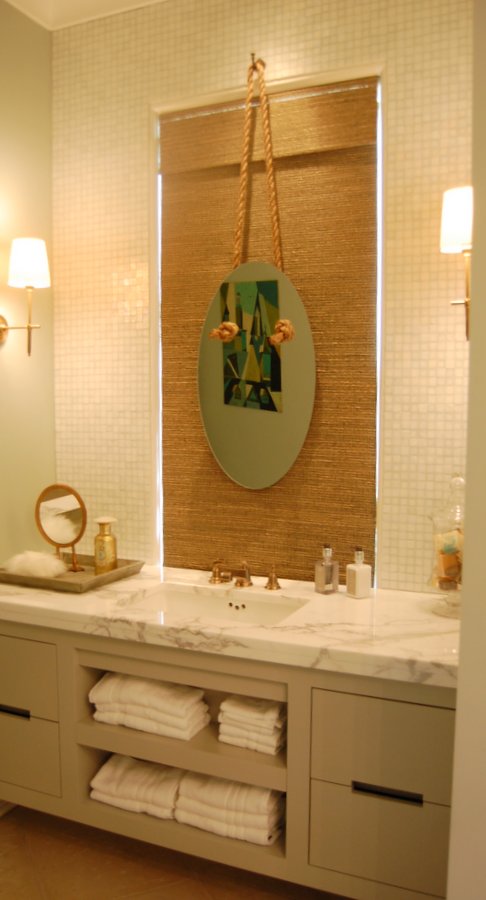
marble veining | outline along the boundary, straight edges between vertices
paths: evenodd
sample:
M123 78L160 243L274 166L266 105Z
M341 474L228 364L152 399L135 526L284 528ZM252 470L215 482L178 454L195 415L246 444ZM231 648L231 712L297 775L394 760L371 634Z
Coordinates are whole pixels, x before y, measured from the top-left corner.
M459 649L459 620L443 615L445 602L439 594L378 590L367 600L348 598L343 591L327 596L316 594L312 583L281 581L282 590L274 593L264 590L265 579L254 578L254 587L239 590L227 585L208 585L208 573L166 568L162 573L155 567L145 567L139 574L89 593L72 594L0 584L0 616L3 620L157 645L301 667L448 687L456 687ZM241 604L246 599L254 611L262 602L271 610L272 603L282 608L295 602L296 608L275 624L255 624L227 611L229 601ZM178 611L178 597L180 608L189 600L209 601L214 609L214 599L224 604L225 614L220 620L214 611L208 616L193 614L198 604L188 603L191 614Z

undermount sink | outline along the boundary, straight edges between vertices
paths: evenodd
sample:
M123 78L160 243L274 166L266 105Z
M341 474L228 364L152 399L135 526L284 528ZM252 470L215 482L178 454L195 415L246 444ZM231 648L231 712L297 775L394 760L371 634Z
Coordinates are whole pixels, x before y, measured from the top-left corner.
M164 583L143 597L143 606L160 613L163 624L170 624L184 620L195 620L199 623L228 623L254 625L277 625L305 605L306 599L291 598L281 595L275 596L264 591L252 588L237 588L225 586L211 587Z

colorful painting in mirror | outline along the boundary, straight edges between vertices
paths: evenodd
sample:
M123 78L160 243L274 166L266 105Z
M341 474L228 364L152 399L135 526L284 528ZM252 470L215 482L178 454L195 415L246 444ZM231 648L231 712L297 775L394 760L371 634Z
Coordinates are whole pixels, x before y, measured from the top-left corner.
M280 346L273 346L269 340L273 333L279 316L279 305L278 282L273 280L266 281L224 282L220 288L222 322L229 321L238 325L239 332L231 342L223 344L224 402L228 405L251 408L274 412L282 412L281 364Z

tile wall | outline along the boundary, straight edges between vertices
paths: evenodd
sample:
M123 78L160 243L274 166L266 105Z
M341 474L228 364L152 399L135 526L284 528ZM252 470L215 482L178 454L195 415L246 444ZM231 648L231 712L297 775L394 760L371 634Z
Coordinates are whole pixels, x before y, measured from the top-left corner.
M461 309L448 303L463 292L462 260L438 253L442 191L470 181L472 89L472 0L181 0L168 1L53 33L55 374L56 430L58 479L74 485L86 499L90 521L83 548L90 551L96 515L116 515L120 555L152 561L157 558L157 305L154 257L154 109L186 105L198 97L243 87L251 51L266 60L268 81L323 74L326 80L382 70L384 102L384 295L378 559L380 584L418 590L426 585L431 563L430 512L443 505L451 473L464 470L468 352Z

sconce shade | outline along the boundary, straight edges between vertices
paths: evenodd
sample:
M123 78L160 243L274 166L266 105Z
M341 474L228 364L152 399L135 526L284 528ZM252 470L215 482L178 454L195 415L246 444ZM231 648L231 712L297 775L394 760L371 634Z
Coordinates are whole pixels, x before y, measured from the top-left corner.
M17 238L12 241L9 266L8 285L17 288L47 288L51 285L48 259L45 241L38 238Z
M464 186L446 190L443 195L440 246L441 253L458 254L472 249L473 199L473 186Z

